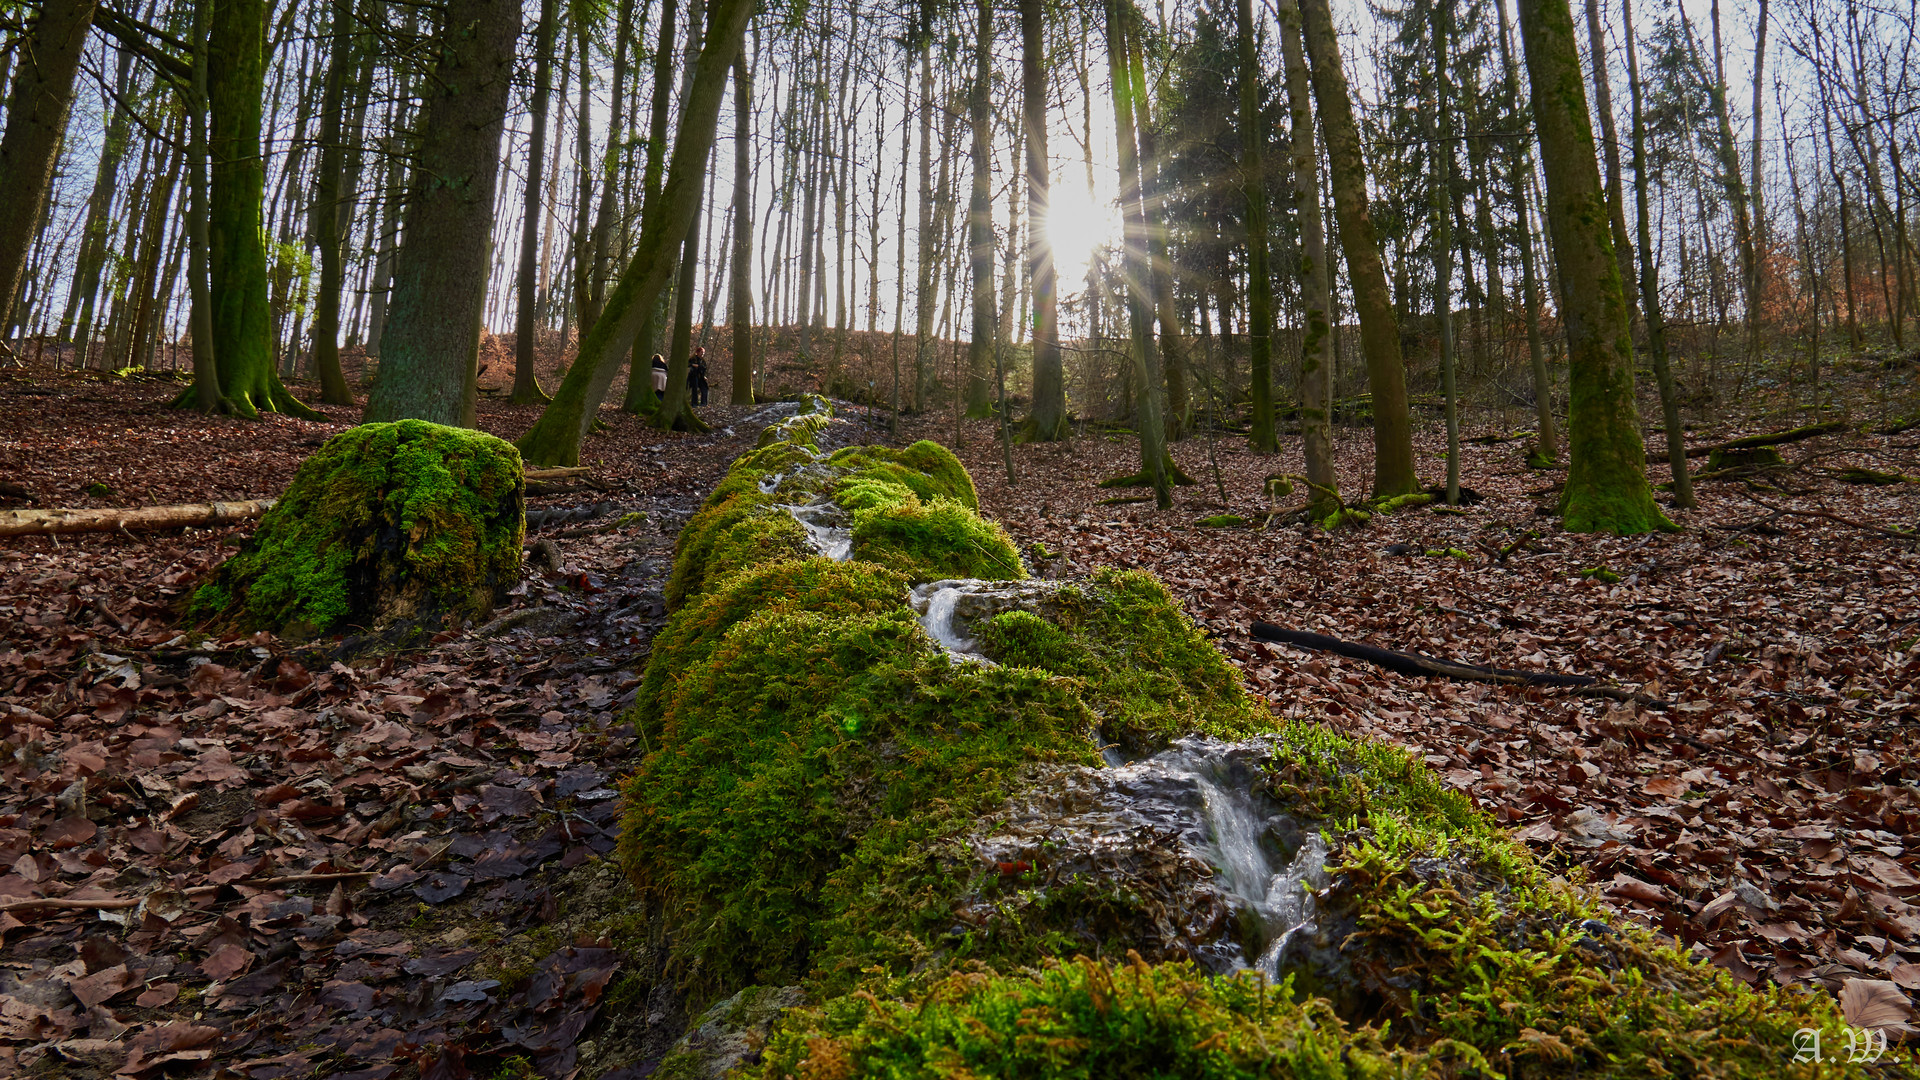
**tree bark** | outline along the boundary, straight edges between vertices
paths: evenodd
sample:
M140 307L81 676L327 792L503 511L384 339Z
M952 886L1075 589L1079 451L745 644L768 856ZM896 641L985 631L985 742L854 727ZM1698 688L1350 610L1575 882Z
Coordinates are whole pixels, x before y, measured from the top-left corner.
M542 230L545 165L553 43L557 0L541 0L539 19L536 29L535 60L530 108L532 123L525 179L524 213L518 267L514 382L510 400L516 404L544 403L550 398L540 386L536 373L539 285L536 260Z
M265 77L266 3L262 0L221 0L212 4L207 54L209 106L212 122L209 223L211 321L221 393L234 413L254 418L261 411L283 411L309 419L322 418L292 397L280 383L274 359L262 209L265 174L261 140Z
M1130 358L1135 383L1142 389L1137 424L1141 447L1142 475L1154 489L1158 509L1172 508L1165 430L1161 414L1163 390L1153 337L1152 283L1153 269L1146 245L1148 231L1133 105L1142 88L1133 85L1126 41L1130 13L1125 0L1106 0L1106 32L1116 124L1120 195L1125 223L1124 258L1127 267L1125 291L1128 305Z
M1360 327L1374 417L1374 496L1411 494L1420 488L1414 463L1399 327L1380 252L1378 237L1367 203L1365 170L1349 87L1343 69L1328 0L1301 0L1305 46L1310 61L1322 132L1326 139L1332 195Z
M1524 314L1531 372L1536 396L1536 450L1548 463L1558 460L1559 443L1541 325L1540 287L1536 269L1531 205L1528 193L1533 169L1531 154L1524 136L1510 139L1508 171L1521 257ZM1518 68L1510 42L1510 27L1504 0L1496 0L1500 38L1500 48L1508 95L1518 116L1526 115L1521 103Z
M1027 208L1027 238L1024 261L1032 296L1033 398L1030 415L1022 430L1022 439L1035 442L1058 441L1071 434L1066 405L1063 364L1058 335L1057 276L1050 236L1050 168L1046 119L1048 96L1045 43L1045 0L1020 0L1022 47L1022 117Z
M510 0L449 0L441 33L441 50L423 109L420 143L395 271L380 376L366 403L365 421L417 418L459 427L472 424L472 391L485 290L499 153L520 17L520 6Z
M1601 123L1602 149L1606 166L1605 183L1612 240L1620 268L1630 326L1637 319L1637 307L1633 250L1624 217L1624 195L1617 128L1611 100L1611 83L1605 34L1602 29L1600 11L1603 0L1586 0L1586 18L1596 107Z
M733 72L735 105L734 128L734 240L730 308L732 327L732 370L730 405L750 405L754 403L751 271L752 254L753 184L751 154L753 77L748 57L743 49L736 55Z
M1664 313L1659 291L1658 268L1651 237L1651 208L1646 141L1646 129L1632 13L1631 0L1622 0L1622 27L1628 67L1632 114L1632 145L1639 252L1640 289L1651 361L1660 393L1669 463L1671 467L1675 505L1688 510L1696 507L1687 457L1676 386L1670 363Z
M995 241L993 230L991 198L991 93L993 25L993 0L979 0L977 7L977 31L975 39L975 72L970 97L971 146L972 169L968 224L969 261L972 280L971 331L968 353L967 383L964 389L966 416L976 418L988 416L994 410L989 380L993 375L999 316L996 310L994 287Z
M0 202L0 334L12 323L15 298L19 295L23 273L51 183L71 106L74 78L96 6L94 0L46 0L20 49L21 60L8 101L6 132L0 139L0 186L9 196Z
M339 352L340 311L344 272L343 223L351 213L351 201L342 194L342 112L347 72L355 63L352 0L332 0L332 49L321 106L320 147L311 229L320 254L320 273L313 328L313 362L321 380L321 401L334 405L353 405L353 397L344 379Z
M1245 221L1247 254L1251 399L1250 443L1257 454L1277 453L1271 365L1271 338L1273 326L1273 293L1270 279L1268 201L1264 155L1267 131L1260 114L1261 75L1257 55L1257 33L1250 0L1239 0L1236 7L1242 189L1247 206ZM1293 141L1296 195L1302 192L1300 139L1312 145L1310 104L1296 95L1293 56L1285 56ZM1292 34L1293 47L1298 49L1298 4L1281 0L1282 35ZM1302 399L1310 394L1305 380L1308 367L1319 364L1318 340L1303 354ZM1314 299L1305 296L1308 339L1313 339ZM1303 252L1303 293L1317 256ZM1317 186L1317 158L1308 158L1309 180ZM1305 249L1307 202L1298 203ZM1318 312L1322 339L1326 336L1324 299ZM1317 267L1323 295L1325 290L1325 267ZM1323 403L1318 419L1324 425L1326 417ZM1311 209L1318 226L1317 201ZM1308 422L1303 411L1303 437ZM1317 389L1324 395L1324 379ZM1309 200L1319 198L1315 190Z
M1560 504L1569 532L1605 531L1626 535L1673 527L1655 505L1644 472L1644 452L1634 396L1631 339L1619 264L1613 251L1568 0L1520 0L1521 28L1528 64L1536 124L1547 179L1547 215L1560 281L1572 384L1569 424L1570 468Z
M1303 310L1303 335L1300 366L1301 427L1305 474L1312 488L1309 494L1311 516L1322 520L1340 510L1331 428L1331 375L1334 357L1329 313L1331 307L1329 266L1320 205L1319 156L1314 135L1310 78L1301 38L1301 16L1296 0L1280 0L1279 9L1282 50L1290 114L1294 192L1301 243L1300 285ZM1250 282L1252 289L1262 289L1264 283ZM1248 70L1243 45L1243 71ZM1265 334L1267 329L1255 329L1251 333ZM1243 116L1247 105L1243 90Z

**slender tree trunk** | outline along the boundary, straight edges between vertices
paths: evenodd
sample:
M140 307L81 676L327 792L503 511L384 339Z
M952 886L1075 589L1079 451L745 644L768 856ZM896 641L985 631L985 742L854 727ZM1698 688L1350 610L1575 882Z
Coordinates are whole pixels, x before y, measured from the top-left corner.
M1270 280L1268 202L1264 151L1268 133L1260 112L1261 75L1257 53L1257 36L1251 0L1237 0L1238 99L1242 148L1241 185L1247 208L1245 219L1247 255L1251 394L1250 444L1257 454L1277 453L1271 365L1271 336L1274 323L1272 285ZM1290 103L1296 194L1302 191L1300 140L1312 147L1310 103L1295 96L1293 56L1285 56ZM1282 0L1282 34L1293 34L1294 48L1298 49L1298 4ZM1318 270L1324 301L1325 267L1311 265L1317 258L1303 250L1302 289L1310 288L1306 279ZM1314 406L1305 405L1307 369L1319 363L1320 355L1310 349L1302 354L1303 410ZM1318 159L1308 158L1309 182L1317 186ZM1309 338L1313 337L1313 298L1306 299ZM1323 302L1319 313L1324 338L1325 311ZM1327 417L1322 403L1318 420L1324 426ZM1300 206L1304 235L1306 210L1304 202ZM1310 422L1303 411L1303 438ZM1309 197L1317 201L1317 189Z
M518 442L524 456L537 465L578 464L581 444L618 370L620 358L631 348L646 315L665 288L672 268L672 254L687 235L700 202L702 170L712 146L727 79L753 8L753 0L720 0L713 11L712 26L684 101L666 182L658 199L648 201L630 263L609 296L603 316L587 331L580 357L540 418Z
M21 60L8 100L6 131L0 138L0 187L9 194L0 203L0 334L12 325L15 298L20 294L24 269L52 180L72 101L74 78L96 6L94 0L45 0L20 50Z
M1536 397L1536 451L1548 464L1559 459L1559 442L1552 402L1552 390L1541 327L1541 301L1539 280L1536 272L1531 202L1528 194L1534 166L1526 138L1517 136L1509 142L1508 171L1521 257L1524 313L1531 371ZM1518 115L1523 115L1517 63L1510 42L1511 32L1504 0L1495 0L1499 23L1500 47L1508 95Z
M128 141L130 120L124 101L129 93L133 53L121 51L115 78L116 93L102 139L100 152L62 322L60 337L73 340L79 347L80 367L91 367L92 343L96 328L96 307L99 303L102 271L108 255L109 239L116 226L114 204L119 193L118 174Z
M1752 130L1748 165L1751 171L1749 187L1752 200L1754 259L1749 268L1747 329L1748 369L1757 371L1763 351L1762 318L1764 312L1767 230L1763 181L1764 75L1768 26L1769 0L1759 0L1756 18L1754 64L1752 80Z
M680 248L673 298L674 312L669 349L667 387L660 406L650 422L659 430L705 431L708 427L693 414L687 384L691 350L693 300L696 292L700 232L703 222L701 210L713 136L708 137L709 154L703 155L696 173L687 229ZM704 0L694 0L689 9L688 34L683 75L689 82L700 61L705 20ZM731 57L727 59L714 93L724 94L727 71L731 66ZM714 122L717 128L718 109L716 104Z
M931 376L932 344L929 339L933 329L935 298L934 282L936 241L931 142L933 137L933 90L930 41L922 40L921 51L919 134L918 269L916 280L916 319L912 408L917 411L928 407L927 394Z
M1126 294L1129 314L1130 352L1134 380L1142 389L1138 420L1143 476L1152 484L1159 510L1172 508L1165 427L1161 414L1163 390L1152 332L1152 267L1146 244L1148 225L1142 201L1144 196L1133 105L1143 88L1133 85L1126 38L1130 13L1124 0L1106 0L1106 31L1117 134L1120 197L1126 226L1124 245L1127 268Z
M1360 325L1374 416L1374 495L1385 496L1412 493L1418 489L1398 322L1381 257L1377 233L1367 204L1366 177L1350 91L1342 66L1328 0L1302 0L1305 45L1310 61L1322 132L1326 139L1333 201Z
M339 354L340 307L344 273L343 218L350 214L351 201L342 191L342 116L346 80L349 69L356 64L351 0L332 0L332 49L321 106L320 151L311 229L320 254L320 274L313 329L313 362L321 381L321 401L334 405L353 405L353 397L345 381Z
M966 416L978 418L991 414L993 406L991 379L993 375L998 328L994 289L995 243L992 218L991 100L993 24L993 0L978 0L975 69L970 98L972 172L968 224L969 259L972 281L972 319L964 397Z
M1146 81L1142 45L1137 27L1130 26L1127 36L1133 88L1136 94L1135 111L1142 184L1142 207L1147 227L1146 242L1152 269L1152 301L1159 326L1159 360L1165 383L1165 407L1163 415L1170 441L1182 440L1190 427L1190 404L1187 380L1187 352L1174 300L1175 274L1169 251L1157 134L1149 111L1152 94Z
M1661 399L1668 459L1672 474L1675 506L1688 510L1696 507L1688 465L1677 391L1668 353L1667 329L1660 295L1657 260L1651 237L1651 209L1645 123L1631 0L1622 0L1622 27L1628 67L1632 114L1632 151L1635 174L1636 215L1640 251L1639 266L1642 299L1651 360Z
M1451 116L1448 37L1451 12L1449 0L1438 0L1431 11L1431 34L1435 79L1434 136L1431 149L1433 159L1431 187L1434 218L1434 236L1431 244L1435 268L1434 300L1442 352L1442 384L1447 442L1446 500L1449 505L1458 505L1460 484L1460 440L1456 378L1457 361L1453 325L1453 220L1455 212L1452 195L1456 165Z
M440 54L423 110L416 169L397 260L381 372L366 405L366 421L418 418L449 425L471 426L478 344L484 303L500 146L521 12L516 0L449 0L443 23Z
M1520 0L1521 28L1528 62L1536 124L1546 171L1548 220L1561 287L1572 383L1570 415L1570 467L1561 502L1569 532L1609 531L1623 536L1672 527L1654 503L1644 472L1645 458L1634 396L1630 326L1598 170L1574 28L1567 0Z
M539 288L536 260L544 214L543 202L552 54L558 0L541 0L539 18L535 34L535 56L530 110L532 122L525 178L524 214L518 266L514 384L510 400L516 404L543 403L550 399L540 386L536 373Z
M1024 261L1032 296L1033 388L1031 412L1022 430L1022 439L1038 442L1057 441L1070 436L1058 325L1057 274L1051 241L1049 214L1051 198L1047 121L1048 87L1045 44L1045 0L1020 0L1021 35L1022 119L1027 210L1027 233Z
M188 154L189 206L187 219L190 308L189 320L192 349L193 385L174 404L210 413L230 408L221 394L212 319L212 303L209 287L209 256L210 246L208 179L208 37L210 14L207 4L194 4L191 9L192 76L186 108L190 121Z
M1305 474L1312 488L1308 495L1311 516L1325 520L1340 509L1331 427L1331 376L1334 359L1330 320L1330 274L1320 207L1319 157L1313 127L1312 89L1301 38L1301 17L1296 0L1280 0L1279 12L1283 61L1289 102L1294 193L1301 238L1300 276L1303 323L1300 370L1301 427ZM1250 281L1250 310L1263 282ZM1248 336L1268 333L1259 328L1258 315L1249 315L1256 321ZM1250 72L1245 49L1242 45L1242 71ZM1247 96L1242 89L1242 114L1247 116Z
M732 326L732 379L730 403L734 405L754 404L751 271L752 253L753 180L750 159L753 130L751 112L753 79L750 61L743 48L734 60L734 223L730 310Z

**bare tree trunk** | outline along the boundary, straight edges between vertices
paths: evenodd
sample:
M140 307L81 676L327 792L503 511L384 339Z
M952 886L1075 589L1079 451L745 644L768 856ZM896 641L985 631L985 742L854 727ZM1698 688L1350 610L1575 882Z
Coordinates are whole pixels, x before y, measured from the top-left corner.
M1250 0L1238 0L1236 8L1242 187L1247 206L1245 221L1247 255L1251 397L1250 443L1257 454L1277 453L1271 365L1271 339L1274 322L1272 285L1269 274L1269 224L1264 147L1268 136L1260 112L1256 25ZM1296 195L1317 201L1317 157L1301 158L1300 142L1313 146L1311 103L1295 94L1296 73L1300 76L1299 92L1307 93L1303 55L1298 73L1288 49L1299 50L1298 3L1282 0L1280 11L1291 120ZM1302 356L1303 439L1309 424L1318 421L1325 437L1326 412L1324 402L1317 406L1306 403L1308 369L1321 378L1316 390L1325 392L1322 341L1314 341ZM1321 337L1325 335L1325 285L1324 248L1318 257L1306 251L1306 203L1299 204L1302 233L1302 292L1311 289L1310 277L1319 273ZM1314 297L1304 297L1309 339L1313 338ZM1319 408L1319 415L1310 421L1306 409ZM1303 180L1314 187L1307 195ZM1319 226L1315 204L1314 225Z
M730 404L749 405L754 404L751 269L752 254L753 182L750 160L751 155L753 78L748 55L741 49L734 62L734 222L730 309L732 326L732 369Z
M550 97L550 76L557 0L541 0L536 36L533 81L530 108L532 122L526 170L521 243L518 266L514 381L510 401L516 404L543 403L550 399L540 386L536 373L539 287L536 258L542 232L547 126Z
M1133 106L1143 88L1133 85L1126 41L1130 13L1125 0L1106 0L1106 32L1117 134L1120 197L1126 224L1124 247L1127 267L1126 284L1133 377L1142 389L1138 421L1143 476L1155 490L1156 504L1162 511L1172 506L1161 397L1163 390L1152 332L1153 316L1151 305L1153 269L1146 245L1148 225L1142 202L1144 195Z
M1509 144L1508 166L1512 200L1514 204L1522 267L1522 287L1524 294L1524 313L1531 371L1536 398L1536 450L1543 460L1551 464L1559 457L1559 444L1552 404L1552 395L1541 326L1540 287L1535 265L1534 239L1529 194L1534 166L1525 137L1514 137ZM1510 28L1504 0L1494 0L1499 20L1500 46L1508 94L1517 109L1521 100L1517 65L1510 42Z
M1366 177L1351 95L1342 65L1328 0L1301 0L1305 46L1310 60L1322 132L1326 138L1331 190L1359 320L1374 414L1374 495L1389 496L1414 492L1419 486L1414 464L1399 328L1380 253L1378 238L1367 204Z
M972 317L964 398L966 416L977 418L989 415L993 407L989 380L993 374L997 345L999 316L995 309L994 280L995 251L991 199L991 93L993 25L993 0L978 0L975 69L970 96L971 146L972 170L968 224L969 259L972 282Z
M1660 393L1668 457L1672 473L1675 505L1686 510L1696 507L1688 465L1677 392L1668 353L1667 330L1660 294L1657 260L1652 244L1646 129L1632 13L1631 0L1622 0L1622 23L1631 92L1633 154L1637 224L1640 246L1640 280L1650 357Z
M1049 222L1051 193L1046 114L1048 99L1045 41L1046 6L1043 0L1020 0L1022 47L1021 70L1025 183L1027 192L1027 235L1024 260L1032 298L1033 324L1033 399L1030 415L1022 429L1022 439L1035 442L1058 441L1070 435L1058 325L1057 280Z
M1301 38L1301 17L1296 0L1280 0L1281 40L1290 114L1294 192L1301 238L1301 295L1303 311L1303 336L1300 367L1301 431L1310 510L1315 519L1324 519L1340 510L1331 428L1331 374L1334 361L1330 323L1330 287L1328 259L1320 208L1319 156L1313 132L1312 90ZM1249 71L1247 45L1242 45L1242 71ZM1249 335L1263 334L1256 317ZM1247 111L1246 90L1242 91L1243 117ZM1253 281L1249 288L1261 291L1264 283Z
M23 271L48 192L66 127L73 94L72 86L96 5L94 0L45 0L21 50L21 63L8 100L6 132L0 139L0 188L9 194L0 204L0 335L12 324L15 299L20 293Z

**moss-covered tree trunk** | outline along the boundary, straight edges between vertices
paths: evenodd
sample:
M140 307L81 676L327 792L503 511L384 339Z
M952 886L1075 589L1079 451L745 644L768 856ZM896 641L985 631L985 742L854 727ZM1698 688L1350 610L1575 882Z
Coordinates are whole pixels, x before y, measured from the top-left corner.
M754 5L753 0L720 0L711 10L710 30L683 106L666 182L659 198L648 201L631 261L607 299L603 312L584 336L578 359L540 418L517 443L526 459L537 465L577 465L581 444L643 322L664 290L674 266L673 254L686 236L698 206L703 171L713 140L726 82Z
M439 36L440 53L423 108L420 143L402 228L403 242L396 259L379 375L364 412L368 422L417 418L448 425L470 426L479 333L482 320L499 152L520 21L520 5L509 0L449 0Z
M1257 36L1251 0L1240 0L1236 6L1242 188L1247 207L1245 221L1249 289L1247 298L1251 396L1250 444L1258 454L1277 453L1271 365L1271 335L1273 324L1273 295L1268 266L1268 198L1264 152L1268 132L1260 111L1260 88L1263 83L1257 57ZM1303 101L1292 100L1292 128L1295 145L1296 191L1299 184L1299 143L1303 134L1311 146L1311 112L1302 112ZM1312 300L1308 298L1308 338L1312 340ZM1304 229L1308 203L1298 203ZM1317 223L1319 206L1315 200L1310 208ZM1293 91L1292 68L1288 66L1289 92ZM1321 325L1324 330L1325 310L1321 309Z
M1033 404L1021 436L1028 441L1056 441L1069 436L1062 358L1058 337L1057 304L1057 275L1049 232L1050 178L1046 114L1048 97L1045 40L1045 0L1020 0L1022 47L1022 111L1028 232L1025 262L1032 304Z
M1654 503L1644 472L1645 461L1634 394L1634 375L1629 323L1619 268L1610 239L1609 208L1602 191L1574 27L1567 0L1521 0L1519 11L1546 181L1547 217L1560 283L1571 379L1569 426L1570 465L1561 505L1569 531L1637 534L1672 526Z
M1321 128L1327 144L1331 191L1360 327L1374 418L1374 496L1390 496L1418 490L1398 320L1368 205L1366 176L1359 135L1328 0L1301 0L1304 43L1310 64Z
M1517 239L1520 249L1524 313L1531 371L1536 397L1537 451L1548 463L1558 459L1559 444L1541 324L1540 286L1536 269L1529 193L1533 169L1526 140L1523 136L1511 139L1507 164L1509 185L1516 218ZM1518 68L1510 42L1511 34L1506 8L1498 4L1499 43L1508 94L1517 109L1521 107Z
M1153 487L1159 509L1171 508L1170 475L1165 428L1162 418L1163 391L1153 333L1154 317L1152 304L1154 267L1148 253L1148 220L1145 211L1133 104L1142 88L1132 82L1126 42L1132 12L1126 0L1107 0L1105 24L1116 122L1120 195L1125 223L1124 252L1131 366L1135 385L1141 389L1138 419L1143 478Z
M218 0L212 3L207 53L210 126L209 260L211 327L221 395L232 412L251 417L262 411L283 411L313 420L322 417L293 398L279 382L274 359L262 210L265 172L262 141L267 7L263 0Z
M5 136L0 137L0 182L8 196L0 202L0 334L12 324L13 308L54 171L73 96L73 82L96 7L94 0L46 0L21 46L19 66L8 102Z
M1280 0L1279 12L1284 69L1291 117L1294 190L1301 248L1300 282L1305 332L1301 347L1300 374L1301 428L1305 474L1310 486L1310 513L1315 520L1325 520L1341 509L1331 433L1331 378L1334 358L1330 319L1331 302L1330 273L1321 213L1318 154L1314 135L1311 85L1301 37L1301 18L1297 0Z

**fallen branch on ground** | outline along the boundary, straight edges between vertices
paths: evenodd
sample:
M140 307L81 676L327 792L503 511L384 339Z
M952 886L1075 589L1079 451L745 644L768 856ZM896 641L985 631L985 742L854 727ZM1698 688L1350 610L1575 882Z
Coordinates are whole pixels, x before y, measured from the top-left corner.
M1920 539L1920 532L1890 530L1825 511L1798 510L1769 503L1748 491L1748 497L1763 507L1783 515L1826 520L1876 534L1884 537L1912 542Z
M590 467L554 467L526 470L523 475L527 481L550 480L587 475L591 471Z
M1635 702L1655 708L1666 708L1666 702L1621 687L1604 684L1592 676L1510 670L1451 661L1351 642L1316 633L1290 630L1268 623L1255 621L1251 628L1252 636L1259 640L1327 652L1367 662L1402 675L1513 685L1575 688L1575 693Z
M1687 457L1692 458L1709 456L1715 451L1731 451L1748 450L1779 446L1827 434L1837 433L1847 430L1849 425L1844 421L1830 421L1777 432L1760 434L1738 438L1710 446L1692 447L1687 450Z
M258 518L274 505L275 499L129 508L22 510L0 511L0 536L113 531L154 530L235 523Z

